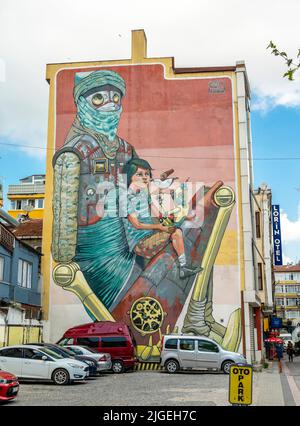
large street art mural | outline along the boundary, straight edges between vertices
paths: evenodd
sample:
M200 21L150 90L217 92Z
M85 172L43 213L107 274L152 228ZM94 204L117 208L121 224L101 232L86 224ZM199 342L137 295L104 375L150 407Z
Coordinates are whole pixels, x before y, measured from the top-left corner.
M63 70L57 75L56 126L56 150L53 160L53 216L52 237L53 279L62 299L70 292L74 293L90 318L95 321L110 321L123 320L130 325L138 345L138 356L141 361L158 361L162 335L173 332L209 336L229 350L238 351L241 339L241 317L239 301L239 271L236 252L237 234L236 188L234 162L225 160L234 157L233 121L231 80L226 78L166 80L162 64L149 65L100 67L96 69ZM218 313L219 321L215 317L215 305L222 305Z

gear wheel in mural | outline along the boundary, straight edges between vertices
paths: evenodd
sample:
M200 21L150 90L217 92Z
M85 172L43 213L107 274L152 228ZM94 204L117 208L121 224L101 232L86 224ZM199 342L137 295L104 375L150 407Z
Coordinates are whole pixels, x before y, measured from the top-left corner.
M144 335L153 333L159 330L162 325L165 314L161 305L156 299L149 297L143 297L136 300L132 305L130 312L130 318L134 328L141 334Z

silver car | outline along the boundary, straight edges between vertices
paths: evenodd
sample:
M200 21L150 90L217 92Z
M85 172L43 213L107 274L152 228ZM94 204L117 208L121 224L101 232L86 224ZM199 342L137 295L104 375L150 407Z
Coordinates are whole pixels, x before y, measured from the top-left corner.
M229 374L231 364L239 363L240 364L246 364L247 362L245 356L238 353L225 350L218 344L214 341L203 336L196 336L172 334L174 335L165 335L163 338L161 357L161 366L165 367L166 371L169 373L175 373L182 369L211 369L222 370L225 374Z
M110 370L112 366L111 355L108 353L100 353L93 349L88 347L75 345L65 345L63 347L68 349L76 355L80 357L80 356L87 357L94 359L97 363L97 372L105 371Z

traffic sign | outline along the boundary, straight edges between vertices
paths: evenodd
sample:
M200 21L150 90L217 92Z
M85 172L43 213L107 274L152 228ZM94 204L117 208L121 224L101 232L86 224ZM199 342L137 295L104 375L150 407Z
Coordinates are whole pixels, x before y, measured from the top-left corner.
M253 374L253 370L251 365L241 364L233 364L230 368L229 396L229 403L236 405L252 405L252 392Z

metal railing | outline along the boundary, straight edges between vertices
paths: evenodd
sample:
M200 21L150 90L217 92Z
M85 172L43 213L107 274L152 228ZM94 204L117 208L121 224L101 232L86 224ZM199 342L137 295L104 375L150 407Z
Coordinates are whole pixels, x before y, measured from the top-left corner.
M16 185L9 185L8 188L8 195L37 194L44 194L45 192L45 185L43 184L18 184Z

